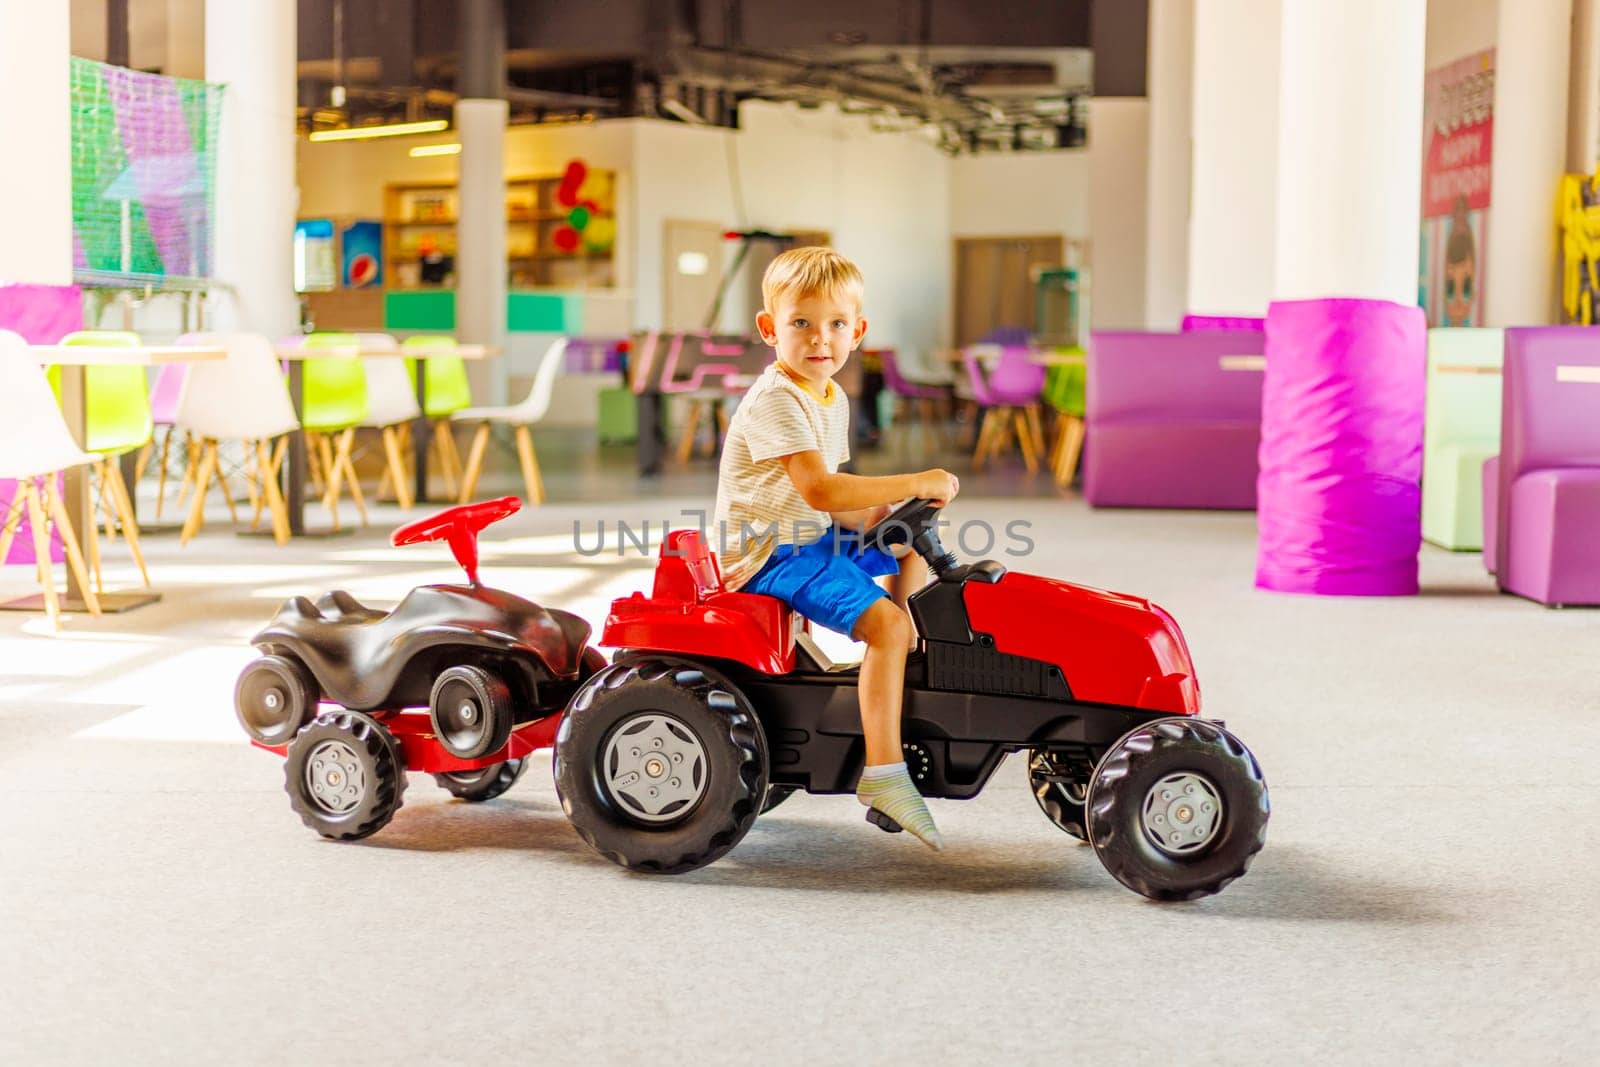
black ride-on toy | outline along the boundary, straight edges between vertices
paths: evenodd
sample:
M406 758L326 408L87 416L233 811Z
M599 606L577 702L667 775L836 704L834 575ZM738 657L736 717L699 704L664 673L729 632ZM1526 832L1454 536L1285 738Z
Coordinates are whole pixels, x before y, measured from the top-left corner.
M599 652L587 646L591 627L583 619L478 583L476 536L482 528L519 510L520 499L509 497L452 508L394 531L395 546L445 539L467 574L468 585L431 585L414 588L391 613L368 608L343 591L328 592L314 602L300 595L289 600L252 642L263 654L244 668L235 687L235 706L240 723L256 745L285 755L286 790L305 824L328 838L362 839L384 826L400 806L408 770L429 772L452 794L470 802L492 799L509 789L525 768L528 753L550 746L563 709L580 682L606 663Z
M1144 599L1014 572L990 560L961 565L940 544L935 504L911 500L866 533L864 541L884 547L908 543L928 561L934 578L908 601L920 644L908 659L902 728L907 765L924 796L965 799L976 795L1008 753L1025 752L1030 783L1044 813L1066 833L1088 841L1108 871L1126 887L1155 900L1183 900L1213 894L1243 874L1263 844L1270 806L1265 782L1253 754L1219 722L1199 718L1199 689L1187 646L1172 616ZM564 809L586 843L621 866L644 872L681 873L711 863L736 846L758 816L794 792L852 794L864 759L855 666L831 666L776 598L724 591L714 556L698 531L674 531L663 544L651 594L614 600L600 644L621 649L614 661L578 687L556 736L555 772Z

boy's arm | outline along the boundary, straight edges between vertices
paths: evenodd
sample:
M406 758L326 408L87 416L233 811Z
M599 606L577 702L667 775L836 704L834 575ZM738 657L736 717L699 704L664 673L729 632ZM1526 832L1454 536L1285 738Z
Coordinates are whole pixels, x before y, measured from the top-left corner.
M871 477L829 472L820 451L808 450L779 457L790 478L805 501L813 508L832 514L860 512L904 499L920 497L946 503L957 494L959 486L954 475L940 469L898 475Z

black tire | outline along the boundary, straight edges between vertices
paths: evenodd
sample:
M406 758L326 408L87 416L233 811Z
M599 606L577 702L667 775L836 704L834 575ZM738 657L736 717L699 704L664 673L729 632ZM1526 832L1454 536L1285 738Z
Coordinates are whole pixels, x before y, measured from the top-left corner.
M1087 775L1082 779L1063 780L1058 767L1053 765L1047 752L1041 748L1030 751L1027 767L1030 787L1041 809L1054 825L1082 843L1088 844L1085 803L1089 781Z
M579 675L581 680L585 680L609 665L609 661L599 649L589 646L584 649L581 655Z
M388 823L401 805L406 781L404 760L399 744L385 727L366 714L342 709L322 713L290 743L285 764L285 786L293 808L307 825L323 836L344 841L367 837ZM338 802L330 802L327 791L341 788L350 791ZM329 759L338 761L338 767L326 767Z
M320 696L318 684L307 667L295 659L273 655L265 655L247 665L239 676L235 690L235 710L240 724L252 739L264 745L279 746L289 743L316 713Z
M795 786L769 785L766 793L765 800L760 813L764 815L774 809L785 801L798 790Z
M437 739L448 752L461 759L478 759L498 750L506 744L511 733L513 712L510 689L501 678L479 667L458 664L445 670L436 678L430 694L429 715Z
M1203 720L1172 718L1143 725L1121 738L1102 758L1091 781L1087 801L1087 825L1091 843L1108 872L1125 886L1155 901L1189 900L1214 894L1245 873L1264 843L1270 808L1267 787L1256 759L1238 739L1216 724ZM1190 853L1176 854L1158 845L1154 832L1146 822L1146 804L1156 803L1158 784L1185 775L1198 782L1201 797L1215 796L1222 805L1207 839Z
M658 874L684 873L712 863L733 848L752 826L768 794L768 751L764 732L747 699L732 684L708 668L680 659L645 657L616 662L589 680L574 697L557 734L553 763L555 782L562 806L579 836L601 855L630 870ZM686 767L700 766L698 776L680 771L678 794L697 793L692 799L672 799L659 812L649 813L638 800L607 782L627 775L620 763L606 766L608 750L620 761L629 735L647 736L648 731L671 734L690 755Z
M434 773L434 780L454 796L467 802L480 802L494 799L509 790L526 771L529 762L524 758L509 760L476 770Z

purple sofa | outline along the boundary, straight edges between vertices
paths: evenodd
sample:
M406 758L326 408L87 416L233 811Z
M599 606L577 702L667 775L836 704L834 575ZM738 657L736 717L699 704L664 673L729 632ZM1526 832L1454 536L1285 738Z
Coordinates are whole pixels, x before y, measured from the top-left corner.
M1589 326L1508 328L1506 337L1496 539L1497 579L1501 589L1547 604L1600 605L1600 332Z
M1166 332L1094 331L1088 355L1083 486L1089 504L1104 507L1254 509L1256 500L1265 336L1260 330Z

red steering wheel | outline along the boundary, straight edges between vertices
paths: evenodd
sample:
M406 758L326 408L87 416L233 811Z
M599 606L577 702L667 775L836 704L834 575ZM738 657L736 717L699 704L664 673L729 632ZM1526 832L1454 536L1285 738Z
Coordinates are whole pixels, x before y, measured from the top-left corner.
M484 528L519 511L523 502L516 495L497 499L452 507L432 516L410 523L395 530L391 536L391 543L395 546L442 540L448 543L458 563L465 571L470 584L478 586L477 565L477 535Z

